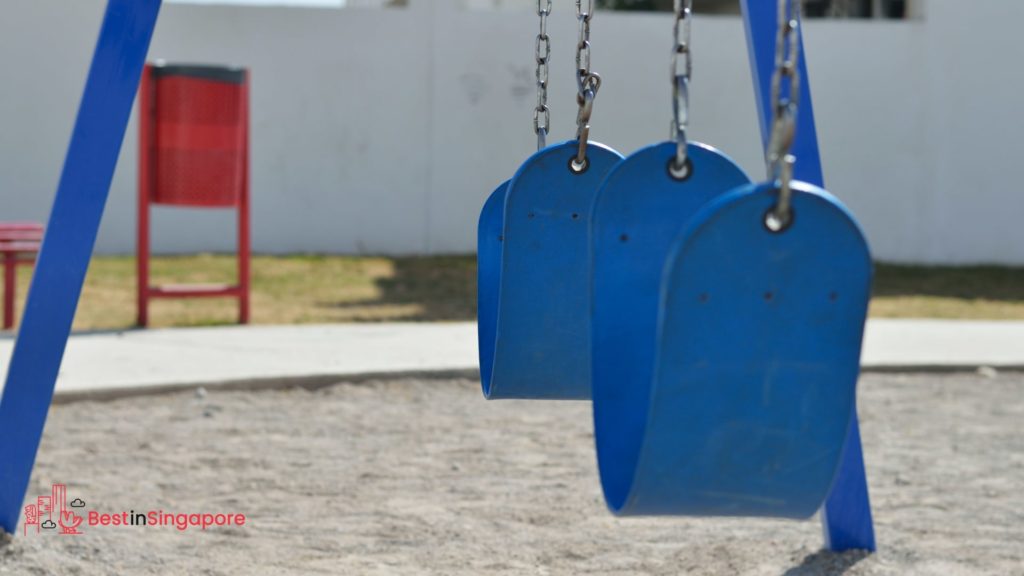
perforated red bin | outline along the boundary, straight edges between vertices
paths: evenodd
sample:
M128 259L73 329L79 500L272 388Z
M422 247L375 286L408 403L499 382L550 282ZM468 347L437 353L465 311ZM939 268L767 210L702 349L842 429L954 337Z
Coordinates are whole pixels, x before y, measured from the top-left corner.
M198 65L176 65L157 63L146 66L140 86L138 257L138 325L148 325L148 301L154 298L236 297L239 301L239 321L246 324L249 319L250 267L249 178L249 73L243 68ZM149 227L150 208L152 204L207 209L235 209L238 214L238 283L233 285L149 285L150 232Z

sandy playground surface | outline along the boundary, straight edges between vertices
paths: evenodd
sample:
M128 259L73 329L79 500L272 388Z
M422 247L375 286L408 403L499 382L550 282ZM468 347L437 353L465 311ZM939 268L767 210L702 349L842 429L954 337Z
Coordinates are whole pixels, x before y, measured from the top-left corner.
M51 482L68 484L68 498L84 498L87 511L156 510L245 513L247 525L181 532L169 527L84 527L82 536L31 533L0 544L0 574L242 574L441 574L448 575L527 574L897 575L1024 574L1024 375L1001 374L994 378L974 375L867 375L860 385L860 406L880 550L878 555L822 553L818 522L702 519L615 519L604 508L596 472L589 407L586 403L485 402L475 381L409 380L340 385L320 390L191 393L54 407L29 495L49 494Z

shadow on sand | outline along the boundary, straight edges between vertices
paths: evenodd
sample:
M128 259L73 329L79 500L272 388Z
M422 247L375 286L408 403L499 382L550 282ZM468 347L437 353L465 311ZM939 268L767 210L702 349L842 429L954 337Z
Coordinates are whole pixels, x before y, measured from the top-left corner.
M786 571L782 576L838 576L845 573L860 561L870 556L869 552L856 550L838 553L823 550L805 557L801 564Z

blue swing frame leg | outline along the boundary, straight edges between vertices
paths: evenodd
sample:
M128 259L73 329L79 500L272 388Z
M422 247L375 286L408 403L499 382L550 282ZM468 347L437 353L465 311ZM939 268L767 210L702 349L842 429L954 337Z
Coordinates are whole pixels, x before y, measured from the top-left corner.
M822 521L826 548L838 552L854 549L875 551L876 547L858 420L855 413L851 420L839 472L822 511ZM777 3L769 0L741 0L763 141L766 145L770 135L772 115L771 84L775 63L775 51L777 28ZM802 79L796 136L792 152L799 159L794 168L795 178L824 188L824 181L805 58L801 58L799 64Z
M147 53L162 0L109 0L91 65L42 247L38 259L0 404L0 528L11 534L15 533L67 341Z

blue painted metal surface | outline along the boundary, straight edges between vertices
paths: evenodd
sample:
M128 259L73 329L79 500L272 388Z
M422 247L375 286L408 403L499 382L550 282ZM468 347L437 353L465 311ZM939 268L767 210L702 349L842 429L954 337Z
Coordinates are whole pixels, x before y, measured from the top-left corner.
M686 223L709 201L736 188L749 184L750 180L736 164L717 150L697 144L687 146L692 173L681 182L669 176L668 165L675 159L676 143L667 142L647 147L628 157L610 172L596 200L592 217L592 368L595 422L617 422L616 427L596 426L595 435L605 457L599 459L603 478L628 473L634 466L625 455L636 453L646 417L647 393L653 380L661 284L665 265L673 245Z
M587 399L591 398L589 324L589 221L594 199L605 176L622 158L616 151L597 143L588 144L589 168L577 175L568 167L577 150L576 140L544 148L525 162L506 188L503 216L499 210L501 187L485 206L480 223L481 277L480 314L480 357L483 391L488 398ZM494 279L497 221L502 217L499 278Z
M826 497L837 471L854 405L862 335L870 291L872 264L864 237L848 212L829 193L808 184L795 183L793 203L795 221L782 233L771 233L764 225L764 216L776 201L773 183L746 186L712 201L693 218L671 251L663 279L654 378L625 392L595 388L595 420L602 485L610 508L620 515L674 514L805 518L815 513ZM621 394L635 396L623 404Z
M775 52L777 28L777 3L773 1L757 0L741 0L746 29L748 49L763 144L766 150L770 138L773 109L771 98L772 77L775 67ZM806 59L802 56L799 60L799 70L802 81L800 85L800 95L796 125L797 132L791 150L798 160L794 168L794 178L823 187L822 169ZM787 82L783 82L782 95L788 95L789 87ZM802 33L800 37L801 54L805 54Z
M153 30L161 4L160 0L109 0L45 236L35 270L0 405L0 527L11 533L15 531L74 315Z
M851 420L840 469L834 484L822 510L822 524L826 547L832 551L861 550L875 551L876 545L858 422L856 415Z
M876 545L858 422L855 417L851 422L841 467L834 489L827 499L822 515L823 529L827 548L834 551L854 549L875 550ZM777 29L776 3L759 0L742 0L741 5L745 21L752 74L759 114L762 139L766 145L769 138L772 113L770 98L771 79L774 67L774 46ZM798 159L794 172L797 179L824 187L824 182L816 131L815 118L805 57L800 58L800 72L802 79L800 105L798 109L797 130L793 151Z

